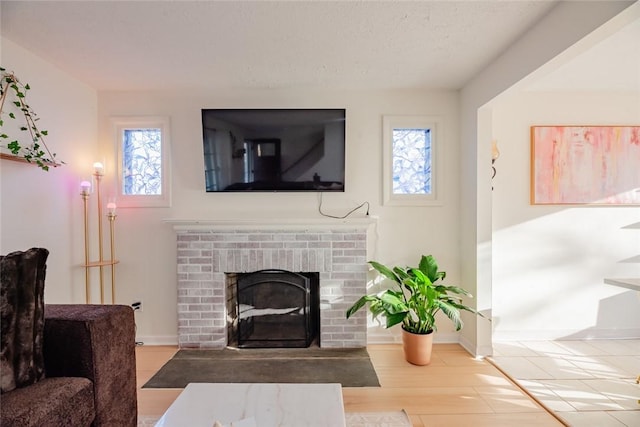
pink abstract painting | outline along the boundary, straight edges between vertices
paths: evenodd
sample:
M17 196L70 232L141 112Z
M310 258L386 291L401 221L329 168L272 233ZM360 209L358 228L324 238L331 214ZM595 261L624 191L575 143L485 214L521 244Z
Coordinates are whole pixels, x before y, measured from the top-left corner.
M531 126L532 163L532 177L531 204L583 204L628 205L640 204L640 126Z

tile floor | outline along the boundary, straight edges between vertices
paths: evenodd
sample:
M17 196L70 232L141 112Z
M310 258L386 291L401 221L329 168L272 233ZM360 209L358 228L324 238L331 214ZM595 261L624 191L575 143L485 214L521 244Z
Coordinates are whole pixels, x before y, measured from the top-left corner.
M489 360L502 370L540 402L572 427L640 427L640 385L636 382L640 373L640 340L589 340L587 341L538 341L494 342L494 354Z

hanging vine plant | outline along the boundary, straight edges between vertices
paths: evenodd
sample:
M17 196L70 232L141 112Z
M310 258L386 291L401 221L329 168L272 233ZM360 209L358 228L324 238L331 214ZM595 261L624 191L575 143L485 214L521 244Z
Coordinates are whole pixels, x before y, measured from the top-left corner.
M26 93L30 88L29 84L22 84L12 72L8 72L5 68L0 67L1 78L0 83L0 145L9 151L14 159L33 163L45 171L64 163L56 161L56 153L52 153L45 143L44 137L48 135L48 131L39 129L36 123L39 119L36 114L26 101ZM5 133L5 117L15 121L24 118L24 123L20 125L19 131L29 135L29 143L21 143L18 137L11 137ZM10 105L12 111L4 111L5 103L9 99Z

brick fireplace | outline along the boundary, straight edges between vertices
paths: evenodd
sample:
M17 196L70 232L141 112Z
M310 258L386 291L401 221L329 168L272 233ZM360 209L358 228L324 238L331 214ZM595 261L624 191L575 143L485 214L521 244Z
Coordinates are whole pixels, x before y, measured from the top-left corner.
M267 223L262 222L166 220L174 226L177 236L178 342L180 348L224 348L228 343L228 323L227 306L228 292L227 275L234 273L244 273L270 269L319 274L320 317L319 342L321 347L366 347L366 317L363 311L349 320L345 316L346 309L366 291L367 259L367 232L370 222L366 220L336 221L322 221L299 223L289 221Z

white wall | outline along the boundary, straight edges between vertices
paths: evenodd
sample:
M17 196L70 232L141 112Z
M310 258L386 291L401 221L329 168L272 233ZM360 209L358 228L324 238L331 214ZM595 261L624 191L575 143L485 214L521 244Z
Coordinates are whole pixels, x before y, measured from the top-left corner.
M549 124L640 124L640 94L592 93L541 93L521 92L493 105L493 133L500 146L501 157L496 162L497 174L494 180L493 205L493 331L495 340L579 338L640 337L640 300L633 291L603 284L604 277L640 277L640 264L623 261L640 254L640 232L621 228L640 221L640 206L598 207L531 205L529 201L530 185L530 126ZM640 159L636 160L640 171Z
M171 208L139 208L119 209L117 224L118 267L117 274L119 302L127 304L140 297L143 301L144 311L138 314L138 338L146 342L174 342L177 328L176 311L176 269L175 236L171 226L162 221L167 218L202 219L319 218L317 193L205 193L204 186L201 117L200 108L311 108L346 108L346 193L324 193L322 210L333 215L342 215L366 200L371 204L370 215L379 217L368 258L394 264L416 264L421 254L433 253L448 273L448 281L458 284L460 275L457 261L459 233L458 224L459 198L457 96L456 92L400 91L359 92L325 90L321 91L229 91L204 93L124 93L112 92L99 94L99 137L102 157L106 161L108 178L113 181L114 142L109 123L109 116L146 115L165 115L171 118L173 204ZM444 205L436 207L381 207L382 133L382 118L383 114L398 115L438 115L444 118L443 154L445 158ZM381 331L375 326L369 335L370 341L395 339L400 330ZM457 335L446 321L439 329L439 339L457 340ZM356 213L364 215L364 208Z
M97 96L95 91L8 40L1 39L0 64L9 71L13 71L23 83L29 83L31 89L27 94L27 100L40 119L38 125L42 131L47 129L50 135L44 138L47 145L65 165L45 172L34 166L5 160L0 160L0 253L4 254L33 247L44 247L50 251L47 267L47 277L45 289L45 303L79 303L85 301L83 258L82 216L79 186L80 181L90 176L91 161L95 155L97 146Z

